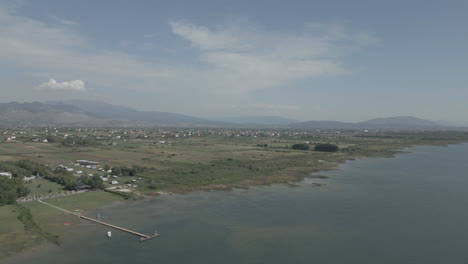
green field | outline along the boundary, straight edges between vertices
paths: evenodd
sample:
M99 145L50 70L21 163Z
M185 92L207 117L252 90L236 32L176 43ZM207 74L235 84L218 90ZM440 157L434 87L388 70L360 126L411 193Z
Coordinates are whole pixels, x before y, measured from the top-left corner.
M41 178L37 178L28 183L26 183L26 185L29 189L31 191L29 195L34 195L51 193L55 193L60 192L64 190L63 186L53 182Z
M0 160L10 160L27 159L54 167L61 165L72 167L76 170L82 170L84 175L97 173L89 169L73 166L74 161L78 159L86 159L100 162L100 166L140 166L152 168L136 176L145 179L137 183L139 192L148 194L156 192L184 192L198 189L244 187L254 184L266 184L287 182L299 180L311 172L334 168L337 162L363 157L388 157L394 155L399 148L417 145L440 145L468 141L468 136L460 132L409 132L369 134L358 134L352 132L337 134L324 134L320 140L338 144L341 150L335 153L294 150L290 149L291 145L309 140L306 136L262 137L227 137L217 136L172 138L169 144L156 144L157 140L135 138L120 142L115 147L105 141L93 146L69 147L57 143L49 144L26 142L0 144ZM32 194L47 193L50 189L54 192L60 190L59 186L41 182L41 188L35 188L36 183L29 184ZM118 178L119 183L129 183L131 178ZM258 147L265 143L269 147Z
M39 229L26 229L24 223L18 220L19 211L14 205L0 206L0 258L8 256L41 245L46 241L53 243L57 243L59 237L61 237L77 222L77 218L73 216L38 202L31 202L22 204L30 210L34 221L37 225ZM95 191L82 194L47 200L47 202L72 211L76 210L85 211L93 210L116 201L122 201L118 196L101 191ZM64 225L64 223L71 223L72 225Z
M68 147L57 143L49 144L26 142L0 144L0 160L10 160L27 159L54 167L61 165L72 167L76 170L82 170L84 175L97 173L89 169L72 166L76 159L86 159L100 162L100 166L142 166L152 168L136 176L145 179L137 183L139 192L148 194L156 192L184 192L198 189L244 187L254 184L267 184L300 180L311 172L334 168L337 162L363 157L388 157L397 153L396 148L418 145L439 145L467 141L468 136L461 132L410 132L370 134L350 133L331 134L332 138L327 134L320 136L329 142L339 144L341 151L334 153L294 150L290 149L291 144L302 143L307 139L302 136L268 137L228 137L216 136L177 138L171 138L171 144L157 144L155 139L132 138L113 147L106 140L94 146ZM50 191L57 191L61 187L41 182L41 188L35 188L35 183L29 185L33 195ZM129 183L132 178L118 178L119 183ZM258 147L265 143L269 147Z

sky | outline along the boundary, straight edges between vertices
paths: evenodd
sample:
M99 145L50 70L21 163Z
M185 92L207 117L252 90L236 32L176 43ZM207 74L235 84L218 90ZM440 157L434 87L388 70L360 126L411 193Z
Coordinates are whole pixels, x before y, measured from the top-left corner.
M274 0L198 1L48 0L0 0L0 102L18 101L22 102L88 99L150 111L172 112L207 118L268 115L292 118L300 121L315 120L361 121L377 117L414 116L431 120L445 120L464 125L468 123L468 1L396 0L343 1L324 0L284 1Z

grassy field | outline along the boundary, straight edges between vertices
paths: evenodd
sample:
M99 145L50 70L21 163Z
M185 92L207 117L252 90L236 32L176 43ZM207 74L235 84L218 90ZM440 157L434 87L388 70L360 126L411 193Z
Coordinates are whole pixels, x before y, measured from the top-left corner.
M10 255L23 250L29 247L28 242L31 238L31 234L25 231L23 223L17 219L18 215L13 205L8 205L6 206L1 206L0 209L0 258Z
M460 132L412 132L361 134L350 132L341 134L325 141L340 145L340 151L331 153L314 151L292 150L290 145L311 140L298 136L282 138L227 137L217 136L181 138L172 138L170 144L159 144L153 139L131 139L113 146L107 142L95 146L67 147L60 144L48 144L28 142L20 143L0 143L0 160L12 160L27 159L47 165L53 168L61 164L82 171L84 175L99 172L73 165L75 160L82 159L98 161L101 166L130 166L137 165L151 168L135 176L142 179L138 181L136 191L143 194L155 194L161 192L186 192L196 190L243 188L253 185L261 185L277 183L290 183L301 180L312 172L335 169L340 162L365 157L390 157L400 152L403 147L423 145L444 145L463 142L468 142L468 134ZM74 223L76 219L59 211L36 202L24 203L25 208L30 210L33 219L38 227L28 230L18 218L18 209L13 206L0 206L0 257L15 253L40 244L46 240L55 241L65 233L70 226L65 226L64 222ZM87 211L123 199L115 195L100 191L47 200L50 203L72 211L76 209ZM26 185L31 189L31 195L62 191L62 186L42 179L36 179L31 183ZM117 180L121 183L128 183L135 178L121 176ZM269 147L260 147L265 143Z
M59 243L59 238L63 236L67 230L71 228L77 222L77 218L73 216L38 202L23 203L24 207L30 210L34 223L38 226L35 228L26 228L25 224L18 219L19 211L14 205L0 206L0 258L8 256L26 250L30 248L39 246L48 241L52 243ZM116 201L121 201L121 197L102 191L96 191L94 192L88 192L83 194L47 200L50 203L72 211L76 210L83 211L93 210ZM71 225L64 225L64 223L71 223Z
M295 181L300 180L311 172L335 168L336 164L343 161L362 157L389 157L395 154L399 148L420 145L441 145L468 141L468 135L461 132L398 132L357 134L353 132L334 134L330 142L339 144L341 151L334 153L295 150L289 149L292 144L305 142L303 138L294 136L282 138L227 137L217 136L178 138L171 139L171 144L158 144L152 139L131 139L113 146L105 142L95 146L69 147L58 144L49 144L28 142L22 143L0 143L0 160L28 159L54 167L61 164L83 171L84 175L97 172L84 168L73 166L74 160L85 159L99 161L100 165L119 166L143 166L153 168L136 176L145 179L137 183L139 192L149 194L162 191L183 192L199 189L242 187L254 184L266 184ZM60 187L41 182L41 188L35 188L36 182L30 185L33 194L59 190ZM119 183L130 183L131 178L118 178ZM265 143L269 147L258 147Z
M37 178L28 183L26 183L26 185L30 190L31 191L29 195L33 196L34 195L50 193L55 193L60 192L64 190L63 186L53 182L41 178Z
M62 234L71 227L63 224L65 223L76 223L77 219L73 216L46 205L36 202L32 202L23 204L30 209L36 222L44 231L57 236L63 235ZM82 194L47 200L48 203L55 205L70 211L75 211L84 212L98 208L116 201L120 201L121 197L102 191L96 191L92 192L89 192Z

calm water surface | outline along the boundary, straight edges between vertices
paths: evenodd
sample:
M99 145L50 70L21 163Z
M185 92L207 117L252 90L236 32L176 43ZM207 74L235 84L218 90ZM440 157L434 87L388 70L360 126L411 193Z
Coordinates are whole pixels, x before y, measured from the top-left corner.
M468 144L447 147L419 147L410 149L415 153L400 155L393 159L378 158L353 161L342 164L341 170L322 173L330 179L306 179L297 189L281 185L223 192L199 192L186 195L166 196L124 205L110 206L99 211L103 220L145 233L153 233L155 229L161 234L159 238L139 243L137 237L114 230L110 240L105 237L108 228L84 222L69 233L69 237L61 245L11 259L6 263L101 263L270 263L318 263L322 264L365 263L468 263ZM326 183L326 187L313 187L314 182ZM97 212L88 214L94 217Z

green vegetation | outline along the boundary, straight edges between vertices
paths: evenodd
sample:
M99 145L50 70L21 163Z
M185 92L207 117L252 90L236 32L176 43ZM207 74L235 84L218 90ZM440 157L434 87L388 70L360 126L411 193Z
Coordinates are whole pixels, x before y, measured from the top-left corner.
M134 165L130 167L125 166L121 166L113 167L112 170L112 174L123 176L135 176L135 175L144 173L150 170L154 170L154 168L151 168L143 167L136 165Z
M338 151L339 147L337 145L328 143L323 143L325 144L317 144L314 149L315 149L315 151L334 152Z
M102 179L97 175L95 175L91 177L84 176L80 177L80 181L84 184L88 185L93 189L102 189L104 188L104 184Z
M39 245L46 241L54 243L58 243L58 236L44 231L35 220L31 211L28 207L22 204L17 204L13 205L5 206L0 207L0 217L1 221L0 230L0 258L14 254Z
M12 173L13 177L17 178L21 178L28 177L32 175L42 174L46 174L50 170L48 168L40 164L32 162L28 160L20 160L16 161L12 161L0 162L0 171L7 171Z
M86 138L68 138L60 141L63 146L71 147L84 146L95 146L99 145L99 142L95 140L91 140ZM56 141L55 139L54 141Z
M145 194L155 194L159 192L183 192L200 189L243 187L253 184L267 184L300 180L311 172L334 168L337 162L362 157L391 156L398 152L394 149L415 145L435 144L440 145L466 141L468 137L465 133L444 131L428 132L396 132L390 131L366 132L326 130L322 131L258 130L248 131L234 130L149 130L65 129L62 135L56 134L57 142L50 144L36 143L28 141L19 143L0 143L0 159L10 161L2 164L14 164L18 170L25 168L30 171L15 174L27 176L37 172L48 180L63 186L68 190L78 189L80 182L98 189L110 187L110 182L114 180L122 184L130 184L138 187L124 187ZM100 166L105 171L100 171L74 166L74 160L83 159L98 161ZM72 176L78 170L83 170L83 175L94 174L105 178L109 174L119 176L115 179L109 177L107 182L101 182L98 178ZM97 144L85 145L77 145L78 139L84 139ZM74 139L75 145L68 146L61 144L67 134L67 141ZM297 149L306 149L311 145L315 145L317 151L297 151ZM62 164L76 170L71 172L57 166ZM22 166L17 166L18 160L31 160L22 162ZM33 192L35 186L27 185ZM40 189L42 193L49 191ZM40 130L33 133L40 134Z
M292 149L297 150L309 150L309 146L305 144L299 143L297 144L292 145Z
M36 202L30 202L21 204L0 206L0 259L31 248L39 246L45 242L59 243L59 238L63 236L72 226L64 225L65 222L73 224L77 223L77 218L49 206ZM47 202L71 211L78 209L85 211L94 210L110 203L120 200L119 196L100 191L94 191L78 195L47 200Z
M0 196L6 196L0 204L12 203L18 196L25 195L24 185L30 190L30 195L53 193L76 189L83 184L106 191L93 191L65 197L48 199L50 203L72 211L76 209L90 210L123 198L132 199L146 195L216 189L243 188L253 185L284 183L293 186L312 172L335 169L340 162L363 157L390 157L400 152L400 148L421 145L443 145L468 141L468 133L444 131L436 132L402 132L384 131L368 132L327 130L323 131L267 130L230 130L176 129L172 130L114 129L64 129L62 132L53 131L55 143L31 142L32 136L18 136L19 143L0 143L0 170L12 172L13 180L0 176ZM0 257L38 244L44 241L53 241L71 227L63 226L64 222L74 223L75 218L55 209L36 202L26 202L19 207L10 205L0 206ZM90 160L100 162L95 168L76 165L75 160ZM28 134L39 134L38 138L45 138L51 131L38 129ZM32 175L44 176L23 184L23 178ZM306 151L310 146L315 146L315 151ZM31 235L38 238L31 241ZM109 184L116 180L118 184Z
M57 243L57 241L58 237L50 234L46 232L44 232L34 220L30 209L25 206L21 204L17 203L15 207L18 212L18 217L16 218L22 222L24 226L24 230L32 234L38 239L45 239Z
M19 184L20 182L19 180L25 177L36 176L36 175L41 176L53 182L55 182L65 186L66 189L71 190L75 190L77 186L77 181L75 177L70 173L63 169L56 169L52 171L49 167L29 160L23 160L11 161L0 162L0 170L5 171L11 172L13 177L13 181Z
M1 176L0 177L0 205L4 205L16 203L15 202L19 197L26 196L29 192L29 188L25 187L22 180L17 178L8 179L8 178Z
M31 181L25 182L25 184L28 188L30 191L29 195L36 195L50 193L54 193L61 192L64 190L63 186L45 179L41 178L35 178L35 179Z
M71 173L64 169L58 168L51 172L50 174L50 172L43 175L44 178L56 183L63 185L67 190L76 190L78 186L78 180Z
M18 214L16 209L14 205L7 205L5 206L0 206L0 259L3 257L8 256L21 251L28 247L28 242L31 238L29 234L24 230L24 226L22 222L18 220Z

